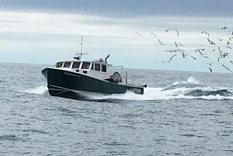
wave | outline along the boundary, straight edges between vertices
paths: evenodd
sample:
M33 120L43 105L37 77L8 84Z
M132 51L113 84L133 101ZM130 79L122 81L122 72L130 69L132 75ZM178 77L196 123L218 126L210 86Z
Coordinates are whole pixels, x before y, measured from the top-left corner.
M17 135L1 135L0 137L0 141L5 140L12 141L16 141L21 139L15 136Z
M232 93L226 89L220 89L212 90L208 90L197 89L193 90L185 94L185 95L190 96L196 96L194 97L203 96L211 96L209 95L215 96L219 96L217 95L221 96L225 96L227 97L232 95Z

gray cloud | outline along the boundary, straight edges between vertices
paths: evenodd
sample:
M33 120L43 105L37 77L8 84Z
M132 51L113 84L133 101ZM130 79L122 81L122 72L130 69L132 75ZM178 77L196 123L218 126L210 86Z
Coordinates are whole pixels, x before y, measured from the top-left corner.
M200 16L207 16L214 17L212 16L223 17L232 17L233 13L233 0L226 0L222 1L218 0L159 0L22 0L18 1L8 0L0 0L0 9L2 10L27 11L31 12L35 11L42 12L67 13L77 13L81 14L101 16L123 18L127 18L132 17L164 15L175 16L193 16L191 17Z

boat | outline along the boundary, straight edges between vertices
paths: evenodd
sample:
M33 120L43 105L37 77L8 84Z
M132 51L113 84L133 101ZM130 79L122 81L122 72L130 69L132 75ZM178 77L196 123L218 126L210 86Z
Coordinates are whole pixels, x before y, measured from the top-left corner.
M55 67L48 67L42 70L41 72L44 76L46 78L48 91L51 96L55 96L76 99L78 99L83 96L84 92L86 94L90 93L106 95L109 94L123 94L127 92L132 92L138 94L144 94L144 89L147 85L133 85L127 83L127 71L126 74L125 80L122 79L122 75L124 70L124 66L114 66L108 63L107 60L110 55L108 55L105 59L97 58L93 60L89 61L84 61L80 59L84 53L81 52L76 54L73 60L60 61L56 62Z

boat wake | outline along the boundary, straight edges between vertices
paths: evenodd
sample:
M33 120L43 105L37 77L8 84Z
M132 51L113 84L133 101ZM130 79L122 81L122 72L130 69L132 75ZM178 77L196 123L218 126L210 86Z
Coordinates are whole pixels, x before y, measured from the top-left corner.
M140 95L132 93L133 92L128 92L124 94L118 95L116 94L112 95L100 96L89 96L88 98L92 99L93 100L105 100L109 99L109 100L113 99L126 100L160 100L181 99L194 99L215 100L233 100L233 88L224 88L218 87L220 88L206 86L199 83L198 81L191 77L189 77L187 81L178 82L174 82L172 85L162 88L153 88L149 87L144 89L144 95Z

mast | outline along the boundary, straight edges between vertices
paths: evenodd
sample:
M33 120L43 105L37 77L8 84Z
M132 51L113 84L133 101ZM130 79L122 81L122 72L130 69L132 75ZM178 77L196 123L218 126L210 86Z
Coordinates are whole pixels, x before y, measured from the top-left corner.
M82 54L82 46L83 40L83 36L81 36L81 56Z
M82 46L83 40L83 36L81 36L81 52L80 53L76 53L76 55L72 58L79 60L80 60L83 54L82 51Z

